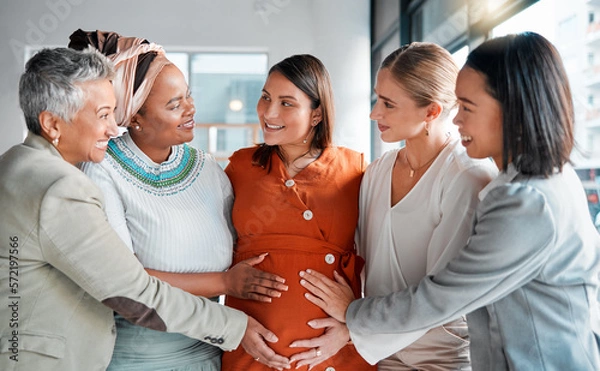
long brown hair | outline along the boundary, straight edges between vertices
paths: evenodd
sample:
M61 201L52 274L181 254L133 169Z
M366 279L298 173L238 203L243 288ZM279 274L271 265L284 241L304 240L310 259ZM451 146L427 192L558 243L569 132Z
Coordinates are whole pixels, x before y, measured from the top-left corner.
M321 121L314 128L314 134L311 140L309 151L318 150L323 150L331 145L334 121L335 117L333 95L329 74L322 62L317 58L311 55L305 54L300 55L294 55L283 60L273 66L269 71L269 75L276 71L281 74L308 96L311 101L311 108L316 109L320 107L322 111ZM272 154L275 153L284 161L283 154L281 148L277 145L270 146L265 143L260 143L253 155L252 160L253 165L260 166L270 171Z

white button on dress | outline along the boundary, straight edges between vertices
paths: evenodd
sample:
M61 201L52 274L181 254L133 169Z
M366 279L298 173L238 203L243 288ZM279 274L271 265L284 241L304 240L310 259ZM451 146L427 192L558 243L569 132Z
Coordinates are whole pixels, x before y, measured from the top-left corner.
M331 367L328 367L324 370L327 371L335 371L335 368L330 366Z
M289 179L285 181L285 184L287 187L291 187L295 185L295 181L293 179Z
M313 217L313 212L311 210L307 210L303 212L303 215L304 219L308 221L312 219Z
M325 255L325 262L328 264L333 264L335 261L335 256L333 254L329 253Z

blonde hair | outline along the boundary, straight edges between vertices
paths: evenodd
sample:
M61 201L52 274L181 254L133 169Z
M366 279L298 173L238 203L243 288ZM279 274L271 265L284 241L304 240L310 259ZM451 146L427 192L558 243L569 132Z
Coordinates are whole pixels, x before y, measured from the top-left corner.
M442 118L445 118L456 105L455 86L459 69L451 55L447 50L436 44L424 42L413 42L399 48L386 57L382 63L380 69L388 69L393 77L416 103L420 108L435 102L439 103L443 108Z

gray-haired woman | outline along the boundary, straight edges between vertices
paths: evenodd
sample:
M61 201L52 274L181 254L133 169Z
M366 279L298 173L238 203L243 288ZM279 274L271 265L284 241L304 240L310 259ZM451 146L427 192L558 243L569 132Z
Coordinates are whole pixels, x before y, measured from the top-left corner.
M287 359L278 356L264 344L263 338L274 341L274 335L245 314L181 291L150 277L107 222L101 192L74 164L83 161L100 161L104 156L109 138L118 133L114 118L115 98L110 79L113 75L112 65L100 53L59 48L42 50L29 61L21 78L19 94L29 133L23 144L16 145L0 157L0 240L0 318L7 319L0 322L0 370L105 370L110 360L115 339L113 310L136 324L162 331L180 332L230 351L241 344L255 357L273 360L272 366L281 369L287 366Z

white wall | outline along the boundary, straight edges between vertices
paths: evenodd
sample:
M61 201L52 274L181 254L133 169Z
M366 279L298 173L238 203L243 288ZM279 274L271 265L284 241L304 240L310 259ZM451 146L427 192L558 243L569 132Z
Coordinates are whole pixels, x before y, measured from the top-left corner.
M162 45L167 49L193 48L210 51L258 49L268 51L270 66L291 54L310 53L321 59L330 71L336 97L337 125L334 137L337 143L369 154L369 97L370 93L369 0L172 0L157 2L138 0L44 0L0 0L0 74L0 110L2 117L0 124L0 153L23 140L25 123L18 105L18 79L23 70L26 46L67 46L69 35L76 29L114 31L123 35L142 37Z

